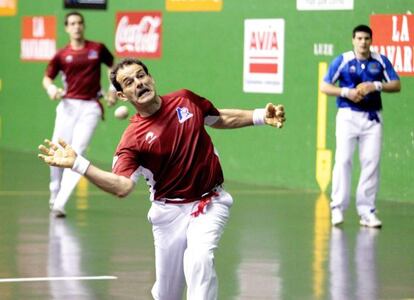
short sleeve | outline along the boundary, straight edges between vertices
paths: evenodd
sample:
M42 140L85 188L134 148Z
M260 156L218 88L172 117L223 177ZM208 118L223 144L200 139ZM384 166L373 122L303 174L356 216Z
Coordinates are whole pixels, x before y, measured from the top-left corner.
M324 78L324 81L328 83L333 84L339 79L339 69L343 61L343 56L341 55L337 57L331 62L331 63L328 68L328 70Z
M46 69L45 74L47 76L52 79L55 79L61 69L61 65L59 59L59 57L58 52L49 62Z
M400 79L394 68L389 60L386 56L382 55L381 56L381 57L385 65L384 74L385 72L385 78L387 81L396 80L400 80Z
M101 49L101 61L109 67L112 67L114 60L114 58L110 51L108 50L104 44L101 44L102 48Z
M118 148L113 159L112 169L112 173L129 178L136 182L138 179L137 172L139 168L139 165L137 161L135 151L131 150L127 148Z
M219 112L216 107L212 104L212 102L205 98L198 95L193 92L188 90L184 90L188 99L192 102L199 107L202 112L204 117L211 116L220 116Z

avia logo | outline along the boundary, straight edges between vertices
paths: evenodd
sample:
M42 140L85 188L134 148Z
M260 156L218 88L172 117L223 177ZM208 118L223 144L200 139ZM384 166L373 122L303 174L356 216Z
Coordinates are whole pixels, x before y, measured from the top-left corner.
M158 137L155 135L154 134L154 133L150 131L150 132L147 133L145 139L149 145L150 144Z
M177 112L179 123L184 123L184 122L194 116L193 115L191 112L189 112L188 108L184 107L182 108L178 107L176 110Z

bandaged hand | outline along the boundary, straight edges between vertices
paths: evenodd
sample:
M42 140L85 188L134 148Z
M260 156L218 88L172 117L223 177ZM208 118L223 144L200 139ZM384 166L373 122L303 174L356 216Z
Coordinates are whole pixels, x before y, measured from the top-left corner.
M375 84L374 86L373 82L363 82L359 84L358 84L356 88L359 93L364 96L365 96L370 93L375 91Z
M341 92L341 96L346 98L350 100L355 103L357 103L361 101L364 97L364 95L356 88L342 88Z
M281 128L283 127L285 120L286 122L284 107L283 105L275 105L271 103L268 103L265 108L265 117L264 119L266 124L267 124L274 127Z
M41 159L47 164L51 166L59 167L64 168L72 168L77 157L76 153L71 146L67 144L63 139L59 139L59 146L50 141L46 139L44 142L45 145L41 144L38 148L42 153L37 155Z
M64 93L63 89L59 88L53 84L50 84L47 88L47 92L51 100L57 100L61 99L64 94Z

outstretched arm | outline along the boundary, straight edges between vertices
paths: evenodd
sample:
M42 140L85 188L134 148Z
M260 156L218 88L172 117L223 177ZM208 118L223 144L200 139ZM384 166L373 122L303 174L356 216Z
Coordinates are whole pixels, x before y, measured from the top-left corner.
M94 184L103 190L119 197L125 197L133 190L135 183L130 179L126 177L117 175L113 173L105 171L91 164L84 158L76 154L72 147L62 140L59 140L59 146L45 139L45 145L40 145L39 149L42 153L37 156L44 161L47 165L63 168L70 168L74 171L83 175Z
M269 102L264 109L252 110L228 109L219 109L220 115L215 123L210 126L214 128L227 129L238 128L248 126L261 124L265 124L279 128L282 128L286 119L283 105L275 105Z

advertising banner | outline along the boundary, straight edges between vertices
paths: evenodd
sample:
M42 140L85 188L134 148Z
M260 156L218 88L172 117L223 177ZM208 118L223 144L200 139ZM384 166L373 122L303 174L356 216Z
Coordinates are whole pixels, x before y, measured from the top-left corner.
M169 11L221 11L223 3L221 2L224 0L166 0L166 10Z
M285 23L284 19L249 19L245 20L244 35L244 65L243 88L244 92L269 93L283 93L284 50L284 41Z
M0 0L0 16L15 16L17 13L17 0Z
M56 51L56 16L24 16L22 19L22 31L20 58L24 61L47 61L51 59Z
M402 76L414 76L414 15L398 15L370 15L370 26L373 31L373 37L372 50L380 53L388 57L398 74Z
M354 6L354 0L297 0L296 3L297 7L297 10L353 10Z
M107 0L64 0L64 8L77 8L96 9L106 9L107 5Z
M116 22L115 43L116 55L120 57L158 58L161 57L162 43L162 16L161 12L118 12L116 15Z

